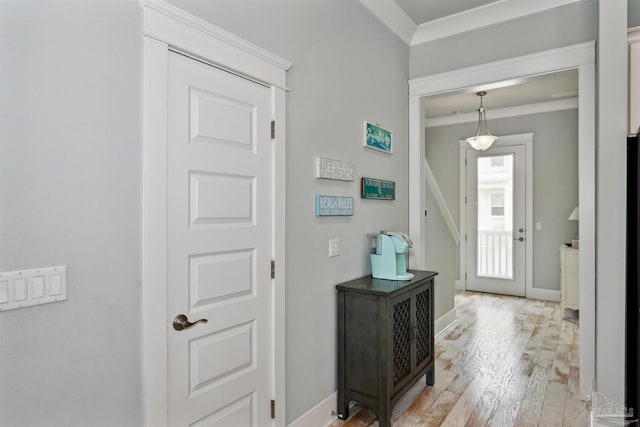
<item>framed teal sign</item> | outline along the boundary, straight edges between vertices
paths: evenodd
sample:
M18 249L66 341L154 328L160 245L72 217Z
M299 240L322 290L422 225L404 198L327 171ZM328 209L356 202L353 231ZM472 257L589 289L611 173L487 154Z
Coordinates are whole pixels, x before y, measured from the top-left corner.
M373 149L384 152L388 154L392 154L392 132L371 123L364 121L364 146Z
M353 197L332 196L322 195L315 195L315 216L353 216L353 205L354 207Z
M378 179L363 177L362 180L362 191L361 196L365 199L391 200L395 200L395 181L390 181Z

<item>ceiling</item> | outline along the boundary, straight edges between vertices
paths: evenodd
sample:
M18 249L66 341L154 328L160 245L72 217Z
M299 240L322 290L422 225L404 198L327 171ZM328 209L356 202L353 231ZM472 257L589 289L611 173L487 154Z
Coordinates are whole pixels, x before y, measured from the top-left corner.
M434 40L508 21L572 3L579 0L383 0L360 0L376 17L411 47ZM578 84L577 70L564 72L469 88L468 90L428 97L424 98L425 114L427 125L449 124L477 120L477 109L480 103L476 91L487 91L484 101L488 119L537 112L576 108L577 104Z
M447 16L456 14L495 2L497 0L407 0L395 0L398 5L409 17L417 25L443 18Z
M400 37L408 45L413 46L439 39L539 13L558 7L570 4L581 0L359 0L364 6L385 25Z
M578 75L577 70L570 70L561 72L501 83L492 87L477 87L464 91L433 96L425 98L425 112L427 118L433 118L460 115L467 113L475 113L479 105L479 99L475 92L486 89L487 93L482 102L487 109L487 117L491 119L491 112L496 110L539 103L551 103L565 99L576 98L578 93Z

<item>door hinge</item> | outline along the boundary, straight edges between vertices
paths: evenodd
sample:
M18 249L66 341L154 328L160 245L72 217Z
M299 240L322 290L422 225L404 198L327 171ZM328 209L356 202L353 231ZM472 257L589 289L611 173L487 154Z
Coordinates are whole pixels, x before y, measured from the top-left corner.
M274 279L275 277L275 260L272 260L271 263L271 278Z
M275 120L272 120L271 123L271 139L275 139Z
M467 274L465 271L465 280L467 280Z
M465 158L465 166L467 166L467 158Z
M465 234L465 242L467 242L467 234Z
M275 419L275 400L271 400L271 418L274 419Z
M465 199L465 204L467 204L467 196L465 196L465 198L464 201Z

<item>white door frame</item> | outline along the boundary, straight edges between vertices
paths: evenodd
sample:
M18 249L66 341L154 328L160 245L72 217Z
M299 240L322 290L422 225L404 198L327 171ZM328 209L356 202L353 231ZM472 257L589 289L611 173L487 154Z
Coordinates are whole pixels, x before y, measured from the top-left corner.
M580 247L580 397L586 399L591 392L592 381L595 377L595 257L596 243L595 140L595 42L588 42L528 55L409 80L409 233L414 243L414 248L410 253L409 261L411 268L425 268L425 225L423 219L425 204L425 167L424 112L423 97L464 89L475 91L504 86L505 81L573 69L579 70L579 98L578 127L579 151L578 155L579 177L579 204L581 208L579 225Z
M533 288L533 274L532 270L533 262L533 149L533 139L534 133L524 133L511 135L499 136L497 141L491 147L503 147L519 145L525 145L525 226L526 231L525 250L525 296L531 298L560 301L560 291L537 288ZM464 237L466 233L466 210L465 205L466 183L466 169L465 165L466 151L470 148L468 143L463 140L459 142L460 176L460 278L461 290L466 290L466 282L465 278L466 268L466 241Z
M144 426L167 426L167 329L170 322L167 315L167 142L167 68L169 51L174 50L270 87L274 114L272 118L278 124L273 146L273 239L272 254L277 263L278 275L272 280L273 304L273 345L274 363L272 367L274 382L273 397L277 401L274 426L285 427L285 262L285 113L286 71L292 67L291 63L191 15L161 0L140 0L144 16L143 43L144 49L142 178L143 184L142 235L142 353Z

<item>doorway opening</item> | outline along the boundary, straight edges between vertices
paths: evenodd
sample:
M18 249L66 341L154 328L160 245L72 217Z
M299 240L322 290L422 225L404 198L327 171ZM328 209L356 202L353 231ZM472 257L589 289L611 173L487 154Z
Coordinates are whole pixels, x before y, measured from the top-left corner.
M424 131L425 127L424 97L457 91L475 92L492 88L513 85L524 79L566 70L578 70L578 167L580 219L579 225L580 245L580 266L579 270L580 294L580 396L585 399L590 392L590 386L595 375L595 201L595 128L595 44L591 42L467 68L446 73L410 80L410 189L409 230L416 248L410 256L411 268L426 268L426 226L423 214L426 204L426 179L432 174L425 157ZM461 230L458 240L463 241L464 235Z

